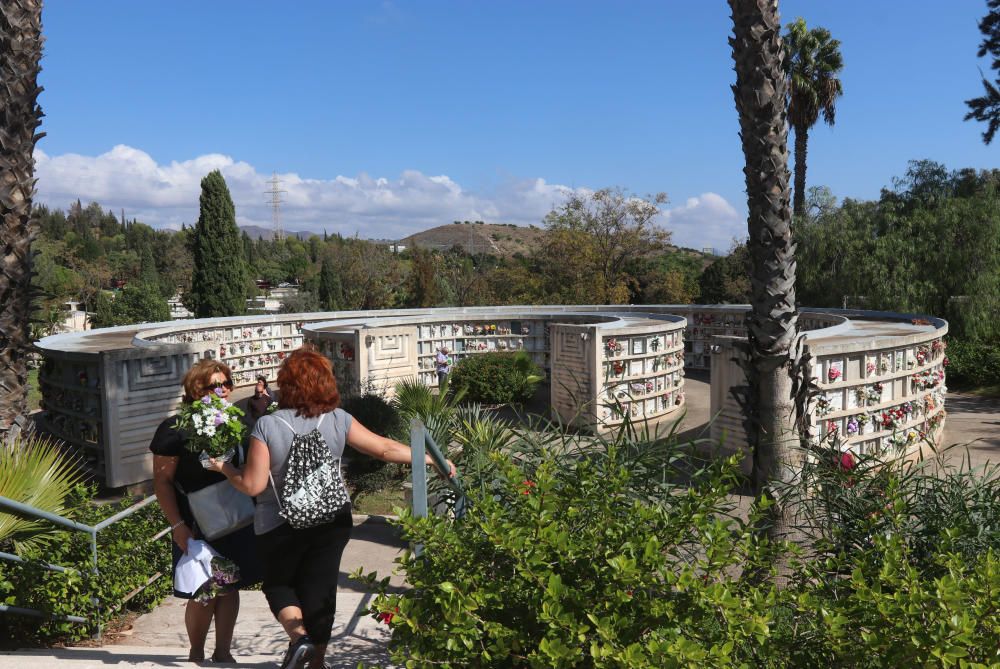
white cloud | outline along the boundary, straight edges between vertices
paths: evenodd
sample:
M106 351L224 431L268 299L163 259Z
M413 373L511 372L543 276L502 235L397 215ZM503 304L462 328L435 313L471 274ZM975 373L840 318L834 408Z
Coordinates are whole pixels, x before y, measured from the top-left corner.
M294 173L278 174L283 191L282 218L285 230L338 233L373 238L398 238L458 219L540 225L544 216L573 192L588 193L590 189L551 184L540 178L507 181L488 194L470 192L447 175L428 175L408 169L395 179L375 178L364 173L324 180L306 178ZM272 214L265 195L271 175L260 173L251 165L220 154L207 154L190 160L160 165L146 152L120 144L98 157L73 154L51 156L36 150L39 202L63 209L78 198L85 203L95 201L114 212L124 209L126 215L154 226L179 228L182 223L192 224L197 220L201 178L216 168L225 176L236 207L238 224L270 227ZM663 218L678 244L699 248L706 246L728 248L731 238L743 230L742 218L725 199L714 193L705 193L665 212Z
M722 251L728 250L734 238L741 239L746 238L746 216L735 209L724 197L712 192L707 192L695 197L688 198L684 204L667 210L664 214L666 227L673 231L673 244L698 249L709 247Z

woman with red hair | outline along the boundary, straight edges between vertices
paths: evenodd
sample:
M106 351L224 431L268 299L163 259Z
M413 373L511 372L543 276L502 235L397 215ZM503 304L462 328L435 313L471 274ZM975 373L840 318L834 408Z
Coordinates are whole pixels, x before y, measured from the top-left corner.
M259 556L264 564L263 590L272 612L288 634L290 642L281 667L299 669L308 661L312 669L323 669L326 646L331 635L336 605L336 590L341 556L351 533L352 519L349 501L329 522L296 529L283 518L278 492L283 490L292 441L319 435L338 464L346 445L383 461L404 464L412 462L409 446L374 434L339 407L339 395L330 360L315 351L301 349L292 353L282 364L277 377L279 393L278 410L261 418L253 430L245 467L240 471L228 463L212 461L211 467L227 476L234 487L258 498L254 522ZM455 476L454 465L449 461L449 476ZM434 464L427 455L426 464ZM309 495L318 491L306 490Z

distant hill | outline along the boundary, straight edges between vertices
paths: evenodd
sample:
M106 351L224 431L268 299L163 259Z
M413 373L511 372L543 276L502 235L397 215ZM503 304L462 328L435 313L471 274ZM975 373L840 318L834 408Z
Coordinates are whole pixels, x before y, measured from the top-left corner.
M486 254L498 256L510 256L516 253L528 255L536 248L543 233L540 228L519 226L511 224L492 224L470 223L453 223L432 228L407 237L400 242L408 247L417 246L424 248L444 251L458 245L468 254Z
M269 240L273 238L274 234L273 229L252 225L239 226L240 232L246 232L251 239L256 240L260 238ZM303 240L307 239L315 233L290 231L286 230L285 237L296 237Z

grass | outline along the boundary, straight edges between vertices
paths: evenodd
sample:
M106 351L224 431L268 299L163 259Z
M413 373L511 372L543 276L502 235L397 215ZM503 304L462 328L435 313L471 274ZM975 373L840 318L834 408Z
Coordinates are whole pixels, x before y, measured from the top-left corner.
M394 507L405 507L406 503L402 487L390 487L377 492L360 495L355 501L353 513L372 515L395 515Z
M1000 398L1000 384L994 384L996 385L981 386L965 391L975 395L988 398Z
M38 368L29 369L28 378L29 393L28 394L28 407L29 411L35 411L40 408L41 394L38 381Z

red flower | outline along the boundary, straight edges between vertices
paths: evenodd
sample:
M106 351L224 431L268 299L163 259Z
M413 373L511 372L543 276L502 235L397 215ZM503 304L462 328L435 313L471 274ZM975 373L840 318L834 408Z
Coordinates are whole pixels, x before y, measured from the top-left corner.
M839 468L844 471L850 471L854 469L856 465L856 460L854 456L849 450L839 455L838 462Z
M394 612L383 612L378 614L379 622L386 624L390 624L394 617L395 613L399 613L399 607L395 607Z
M524 480L521 485L525 488L521 492L521 494L526 495L531 495L531 489L536 488L536 484L530 480Z

